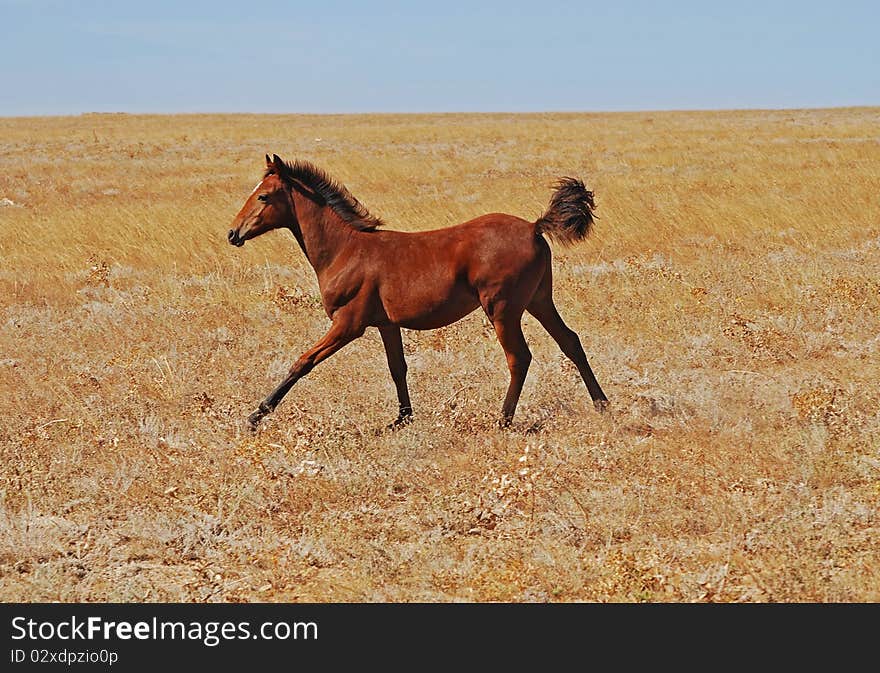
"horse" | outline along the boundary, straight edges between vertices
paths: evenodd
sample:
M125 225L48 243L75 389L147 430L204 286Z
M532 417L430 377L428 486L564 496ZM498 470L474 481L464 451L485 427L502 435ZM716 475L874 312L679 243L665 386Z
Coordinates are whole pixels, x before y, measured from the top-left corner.
M534 316L576 366L597 411L604 412L609 403L590 366L577 333L565 324L553 302L551 250L545 236L567 245L585 239L593 227L594 196L578 178L560 177L546 212L534 222L503 213L487 214L457 225L429 231L407 232L388 230L342 185L308 160L287 161L266 155L265 174L241 207L226 238L236 247L274 229L289 229L316 274L323 306L332 324L326 334L296 360L286 376L247 419L249 429L255 432L261 420L274 410L297 381L371 327L379 329L398 400L398 417L386 428L396 430L412 421L413 409L409 394L401 329L428 330L450 325L481 307L492 324L507 361L511 380L502 406L500 424L505 427L511 424L532 357L520 324L525 310Z

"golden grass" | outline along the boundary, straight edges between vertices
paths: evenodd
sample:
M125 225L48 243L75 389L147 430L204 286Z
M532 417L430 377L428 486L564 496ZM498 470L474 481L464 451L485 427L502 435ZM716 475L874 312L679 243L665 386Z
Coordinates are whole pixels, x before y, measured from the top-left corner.
M880 282L880 109L695 113L371 116L162 116L86 115L74 118L0 119L0 461L0 599L7 601L487 601L880 601ZM555 251L555 288L560 312L580 335L614 413L598 417L574 369L532 319L524 323L535 357L513 429L494 426L508 378L502 353L479 313L440 331L405 334L417 421L402 433L377 437L372 431L392 419L397 407L378 335L371 331L300 382L255 438L245 433L242 420L326 327L314 277L291 237L278 231L236 250L224 242L229 222L260 175L266 151L310 159L339 179L393 228L420 229L449 225L492 210L537 218L558 175L581 176L596 193L600 219L588 243Z

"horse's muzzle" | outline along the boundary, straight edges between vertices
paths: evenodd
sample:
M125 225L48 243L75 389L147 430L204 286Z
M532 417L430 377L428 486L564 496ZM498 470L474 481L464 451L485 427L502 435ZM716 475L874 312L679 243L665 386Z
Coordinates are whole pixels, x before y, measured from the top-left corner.
M227 236L229 243L237 247L240 247L244 245L244 240L238 234L236 230L230 229Z

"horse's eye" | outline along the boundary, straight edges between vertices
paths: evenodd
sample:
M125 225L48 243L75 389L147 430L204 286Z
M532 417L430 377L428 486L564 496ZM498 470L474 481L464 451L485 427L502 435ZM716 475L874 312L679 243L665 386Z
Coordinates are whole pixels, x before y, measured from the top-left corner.
M258 196L258 200L265 203L266 202L268 201L268 194L262 194Z

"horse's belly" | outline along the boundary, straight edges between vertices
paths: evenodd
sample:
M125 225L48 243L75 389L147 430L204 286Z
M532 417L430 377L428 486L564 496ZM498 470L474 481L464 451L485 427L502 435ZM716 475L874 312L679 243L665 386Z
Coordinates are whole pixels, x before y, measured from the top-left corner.
M427 288L411 287L396 297L387 297L384 302L386 313L390 321L407 329L423 330L439 328L460 320L479 306L478 296L466 287L456 284L451 287L441 289L435 287L432 292Z
M420 315L406 319L397 323L402 327L415 330L428 330L443 327L453 323L459 320L470 313L479 306L479 302L476 300L465 305L460 304L454 307L444 307L443 309Z

